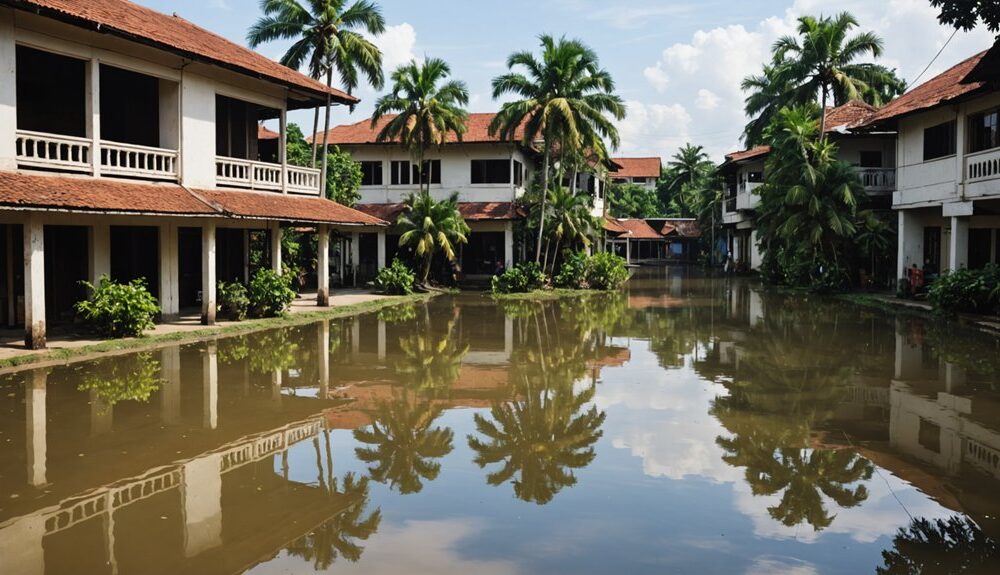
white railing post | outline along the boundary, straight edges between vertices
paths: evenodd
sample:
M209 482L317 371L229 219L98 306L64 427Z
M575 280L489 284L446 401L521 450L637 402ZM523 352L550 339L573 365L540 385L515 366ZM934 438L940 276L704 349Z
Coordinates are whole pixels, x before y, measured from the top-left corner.
M96 177L101 175L102 154L100 146L101 132L100 87L100 62L96 57L88 62L87 84L88 92L86 96L87 100L86 110L87 134L91 140L90 152L91 174Z

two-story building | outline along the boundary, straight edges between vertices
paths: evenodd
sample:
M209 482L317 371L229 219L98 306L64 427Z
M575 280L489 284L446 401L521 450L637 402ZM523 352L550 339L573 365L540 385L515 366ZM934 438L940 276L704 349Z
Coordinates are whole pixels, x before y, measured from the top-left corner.
M463 274L467 277L490 276L501 266L508 267L515 262L514 222L524 216L515 204L525 191L536 163L537 153L516 142L506 141L489 134L488 126L496 114L474 113L469 115L465 133L460 140L451 133L445 145L428 149L426 156L426 173L430 195L439 201L458 193L460 211L471 230L467 244L462 246L460 260ZM345 151L361 164L363 176L357 209L384 221L395 222L404 209L404 201L408 195L418 193L419 186L417 165L408 150L396 142L378 142L378 135L391 116L383 119L373 128L369 119L331 129L326 141ZM399 231L391 229L361 235L357 260L360 264L359 274L362 279L370 278L376 269L392 259L399 249ZM578 185L585 190L594 190L600 183L580 173ZM322 142L323 134L315 136Z
M610 162L614 165L609 175L613 184L633 184L640 185L648 189L655 190L662 171L662 160L658 157L623 157L621 158L613 158Z
M874 126L863 126L877 112L875 108L858 100L826 110L825 129L827 137L838 145L838 158L852 165L857 172L872 208L887 211L891 206L891 198L895 185L895 132ZM755 213L761 198L756 191L765 181L765 165L771 150L770 146L764 145L727 155L719 170L724 180L722 215L727 234L728 248L735 261L748 265L750 269L758 269L762 259L754 223Z
M967 267L978 268L1000 260L1000 95L996 82L1000 77L1000 48L996 44L992 49L972 56L888 104L869 119L864 127L898 131L897 177L892 206L898 213L898 251L897 274L901 279L913 265L930 273Z
M9 326L24 324L29 348L45 347L47 322L72 319L74 303L87 296L79 280L95 281L106 275L121 282L144 277L167 318L200 305L203 323L214 323L216 280L248 279L250 231L269 238L271 265L280 272L282 226L301 222L317 227L319 235L319 270L328 269L330 233L345 235L385 225L381 220L327 200L321 195L319 170L290 166L285 160L285 119L288 111L325 105L328 98L340 105L358 101L176 16L165 15L123 0L0 0L0 319ZM261 142L259 123L278 120L277 143ZM318 302L327 304L330 274L320 272Z

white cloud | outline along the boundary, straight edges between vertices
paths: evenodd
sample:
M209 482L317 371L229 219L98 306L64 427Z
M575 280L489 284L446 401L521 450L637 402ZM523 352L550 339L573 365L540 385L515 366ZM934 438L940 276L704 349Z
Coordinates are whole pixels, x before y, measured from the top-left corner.
M385 32L373 40L383 54L383 66L387 76L400 65L420 59L415 53L416 41L416 32L411 24L405 22L398 25L387 26Z
M788 557L772 556L768 555L755 558L753 563L746 573L746 575L817 575L818 571L815 566L800 560Z
M695 106L702 110L713 110L717 108L721 99L710 90L702 88L698 90L698 95L695 101Z
M643 71L643 74L649 83L653 85L656 90L661 93L665 92L669 84L669 77L664 70L662 62L658 62L655 66L646 67Z
M680 15L692 11L695 6L675 3L656 5L630 6L618 5L599 10L589 10L588 19L601 22L617 29L628 30L645 26L651 18L655 18Z
M626 101L627 117L617 124L622 144L620 149L628 153L655 156L671 152L685 143L692 123L692 117L681 104L648 104L634 100Z

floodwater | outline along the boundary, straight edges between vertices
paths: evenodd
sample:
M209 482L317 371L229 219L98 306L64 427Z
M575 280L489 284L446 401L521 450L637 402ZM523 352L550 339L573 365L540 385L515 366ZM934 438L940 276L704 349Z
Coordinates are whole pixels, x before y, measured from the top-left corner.
M998 573L1000 528L1000 348L995 338L945 322L874 311L823 298L767 293L748 281L702 277L689 269L642 270L623 292L576 301L496 303L472 293L345 319L0 376L0 574L359 573L388 574L647 573Z

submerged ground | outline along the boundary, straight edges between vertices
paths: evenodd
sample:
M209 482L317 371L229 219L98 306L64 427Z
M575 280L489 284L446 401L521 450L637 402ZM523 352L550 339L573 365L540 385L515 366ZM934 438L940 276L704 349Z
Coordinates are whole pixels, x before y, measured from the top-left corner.
M992 573L993 537L1000 536L1000 349L996 338L942 321L879 312L824 298L767 293L749 281L704 277L684 268L644 270L620 293L556 301L499 303L477 295L445 296L424 304L299 327L11 374L0 380L0 573L496 573L902 573L917 573L927 564L976 565Z

